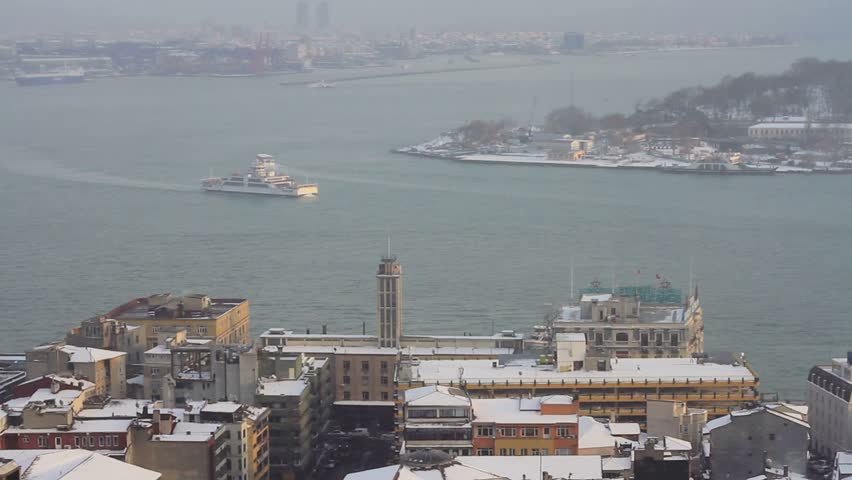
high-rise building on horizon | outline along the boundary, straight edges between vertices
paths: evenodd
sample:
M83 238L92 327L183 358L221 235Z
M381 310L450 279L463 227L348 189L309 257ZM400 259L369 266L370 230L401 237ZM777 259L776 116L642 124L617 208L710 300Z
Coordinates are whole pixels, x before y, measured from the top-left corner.
M377 334L379 347L399 347L402 333L402 266L395 256L391 255L390 251L382 257L377 274Z
M329 6L327 1L322 1L317 5L316 10L316 24L318 29L322 30L327 29L330 25L330 17Z
M299 1L297 4L297 26L301 28L308 28L310 25L310 15L309 6L307 1Z

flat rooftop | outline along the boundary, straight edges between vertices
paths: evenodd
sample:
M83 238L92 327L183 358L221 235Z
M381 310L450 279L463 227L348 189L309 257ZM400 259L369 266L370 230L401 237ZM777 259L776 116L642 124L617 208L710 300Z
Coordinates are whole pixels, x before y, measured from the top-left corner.
M666 358L640 359L612 359L610 371L583 371L559 372L554 365L537 365L536 359L524 359L510 360L507 364L494 367L491 360L422 360L415 364L408 364L399 369L399 382L423 382L427 384L458 382L460 378L468 383L497 381L513 383L530 383L534 381L602 383L629 382L659 382L674 383L728 381L756 382L756 378L749 368L742 365L705 362L701 363L691 358Z
M151 305L151 297L144 297L135 299L114 309L106 314L107 318L126 321L139 320L153 320L158 318L169 319L215 319L243 303L247 300L240 298L210 298L210 305L208 309L198 310L185 309L183 315L178 315L177 306L183 296L172 296L171 300L162 305ZM161 306L165 309L160 310Z
M269 346L263 347L263 351L270 353L297 354L301 353L330 355L334 354L349 355L394 355L401 354L405 356L431 356L435 355L450 356L463 356L484 355L493 356L512 355L515 350L511 348L488 348L466 347L406 347L400 348L365 346L341 346L305 345L286 345L284 346Z
M545 425L560 424L577 424L578 416L574 414L556 414L542 415L540 411L541 399L537 398L530 399L522 398L497 398L493 399L471 399L475 423L516 424L541 424Z

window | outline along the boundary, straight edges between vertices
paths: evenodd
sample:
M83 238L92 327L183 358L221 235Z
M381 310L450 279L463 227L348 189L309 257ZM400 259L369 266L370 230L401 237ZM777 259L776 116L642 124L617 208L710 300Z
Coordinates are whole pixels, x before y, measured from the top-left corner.
M351 364L349 360L345 360L344 362L343 360L343 370L347 371L350 370Z
M656 346L662 346L663 344L663 334L661 333L657 333L656 336Z
M640 339L640 345L646 348L649 344L649 337L647 333L642 333Z
M98 446L100 447L104 447L105 445L105 440L104 436L99 436L98 439Z
M158 376L160 375L160 371L159 367L152 367L151 370L151 375L154 376Z
M527 456L529 453L527 448L521 448L520 451L520 455L523 456Z
M595 345L602 345L603 343L603 335L600 333L596 333L595 336Z
M550 438L550 427L543 427L543 429L542 434L543 438Z
M62 439L60 436L56 436L54 440L55 440L55 448L60 449L62 446Z
M367 361L363 361L362 360L361 365L362 372L368 372L369 370L369 362Z
M113 446L117 447L119 446L119 442L118 437L117 435L113 435L112 439L113 441Z
M383 401L387 401L389 400L389 396L388 392L383 391L382 393L381 391L381 400Z
M516 428L514 427L500 427L498 430L499 436L504 437L516 437Z
M490 426L478 426L477 429L477 436L480 437L493 437L494 435L494 430L493 426L488 425Z
M672 333L670 338L670 342L671 346L678 346L679 342L678 334L674 333Z
M487 448L480 448L482 449L477 449L476 454L478 456L493 456L493 449Z
M562 456L572 455L571 454L571 450L566 448L560 448L555 450L555 455Z
M381 385L385 385L385 386L389 384L389 377L387 376L382 376L380 381Z
M348 385L351 383L351 379L350 376L346 375L343 378L343 383L344 385Z
M362 392L361 396L363 401L369 401L370 397L369 392L365 392Z
M80 447L80 437L75 436L73 441L75 449Z
M541 448L539 454L542 456L547 456L549 453L548 449L546 448Z
M409 410L408 415L409 418L437 418L437 410L431 409L425 410Z
M95 446L95 438L90 436L89 438L88 436L88 443L90 448L96 447Z
M351 392L347 391L344 391L343 394L343 399L346 400L350 400L351 398Z
M514 456L515 454L515 449L513 448L501 448L500 451L500 456Z
M768 436L770 441L774 441L776 439L776 435L774 433L770 433Z
M629 337L628 333L623 332L620 332L616 333L616 342L625 343L629 341Z
M23 435L22 437L22 441L24 444L28 444L30 439L29 440L29 435Z
M448 408L440 409L439 412L440 417L445 418L463 418L467 417L467 413L466 409L462 408Z
M382 372L387 372L388 370L388 362L386 361L381 361L380 366Z
M534 437L538 436L538 429L535 427L524 427L522 430L522 436L527 437Z
M207 326L201 325L200 325L197 327L197 331L198 335L202 336L206 336L207 334Z
M152 329L152 333L154 334L158 334L160 331L161 326L153 326Z
M37 443L39 447L46 447L47 443L46 437L44 436L38 436L37 439Z
M566 426L561 426L557 427L557 436L560 438L569 438L571 437L570 428Z

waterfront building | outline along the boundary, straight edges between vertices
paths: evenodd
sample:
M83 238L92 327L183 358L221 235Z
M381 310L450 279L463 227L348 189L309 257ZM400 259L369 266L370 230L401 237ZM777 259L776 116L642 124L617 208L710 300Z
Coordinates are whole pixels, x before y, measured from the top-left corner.
M821 365L813 367L809 373L807 398L808 404L808 419L812 428L811 450L824 457L832 458L837 452L852 451L852 351L849 351L846 358L834 358L830 365Z
M27 378L35 378L50 374L80 378L88 380L95 384L96 395L108 395L114 398L126 398L126 353L87 347L79 347L66 345L62 341L38 346L26 353L26 366Z
M568 51L577 50L583 49L585 45L585 34L578 32L567 32L563 34L562 45L562 52Z
M586 356L591 368L604 364L611 358L654 358L691 357L704 352L704 333L703 312L700 305L697 286L691 297L682 302L682 293L665 282L658 286L604 288L594 281L591 287L581 290L579 302L563 306L552 314L552 333L581 333L586 336L587 348Z
M517 456L509 457L491 456L487 457L473 456L461 456L453 457L441 451L418 451L402 457L400 465L391 466L349 474L343 480L423 480L440 478L446 480L490 479L511 480L539 479L546 480L566 479L577 480L599 480L604 478L601 456Z
M439 450L451 455L472 455L474 451L473 434L473 412L470 399L461 389L442 386L427 386L409 390L404 393L403 415L403 438L402 453L411 453L423 450Z
M259 362L261 376L258 381L255 404L269 409L269 435L270 473L273 478L298 476L311 469L317 458L315 454L320 451L319 437L328 427L330 405L332 396L330 381L329 362L325 359L306 358L302 355L281 355L265 349Z
M146 350L157 345L157 334L164 328L186 328L188 337L209 338L220 344L251 343L250 332L250 306L248 300L237 298L215 298L202 294L176 296L169 293L163 293L135 299L111 310L103 316L124 323L143 327L143 335L147 341Z
M473 445L476 456L576 455L578 451L578 415L579 407L569 395L551 395L542 397L520 398L473 399Z
M399 392L428 385L440 385L463 388L472 398L487 398L556 395L571 395L580 405L579 414L597 417L610 417L617 420L644 424L646 420L646 401L660 399L683 401L690 407L706 409L711 417L724 415L757 400L758 377L741 358L721 355L713 358L610 359L604 371L592 370L561 371L555 364L543 364L537 359L517 359L506 362L483 360L422 360L401 362L394 380Z
M143 361L143 355L146 348L146 340L140 326L127 324L103 317L94 317L83 321L79 326L73 328L66 334L65 343L72 346L86 347L123 352L127 354L127 361L128 376L141 373Z
M223 424L207 423L195 423L179 421L173 413L165 411L155 410L151 419L136 419L129 426L129 442L126 452L126 462L135 465L162 473L162 480L227 480L231 472L228 462L230 454L226 428Z
M124 480L160 480L163 476L158 472L131 465L99 453L81 449L61 450L11 450L7 449L0 453L0 480L67 480L113 478Z
M790 472L805 475L810 426L805 422L776 410L769 406L761 406L753 409L734 411L727 415L707 422L704 428L705 454L709 453L709 462L712 480L739 478L749 478L763 474L769 460L774 467L787 466Z
M797 122L779 121L762 122L748 127L748 136L757 139L767 139L771 140L778 139L803 141L820 138L836 139L840 141L847 141L852 139L852 123L811 122L803 119Z
M696 449L700 446L702 441L703 429L708 420L708 410L687 407L687 402L667 400L648 400L646 404L647 416L647 432L649 436L661 438L668 436L687 441Z

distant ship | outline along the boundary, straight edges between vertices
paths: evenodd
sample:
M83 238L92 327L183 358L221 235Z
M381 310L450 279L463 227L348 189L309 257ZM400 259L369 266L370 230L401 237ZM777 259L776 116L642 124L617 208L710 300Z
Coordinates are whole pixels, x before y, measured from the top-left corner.
M726 161L718 160L703 160L687 165L665 165L657 167L660 171L668 173L702 174L719 175L768 175L775 174L778 167L773 166L753 165L742 163L730 163Z
M36 86L62 84L80 83L85 81L85 72L81 69L67 69L58 71L39 73L20 73L15 75L15 80L18 86Z
M324 81L315 82L308 85L309 88L316 88L323 89L336 88L336 84L332 82L328 82L323 80Z
M263 154L258 154L251 167L250 171L246 173L234 173L227 177L206 178L201 181L203 190L209 192L240 193L292 197L318 196L318 184L299 184L289 176L278 173L275 160L271 155Z

